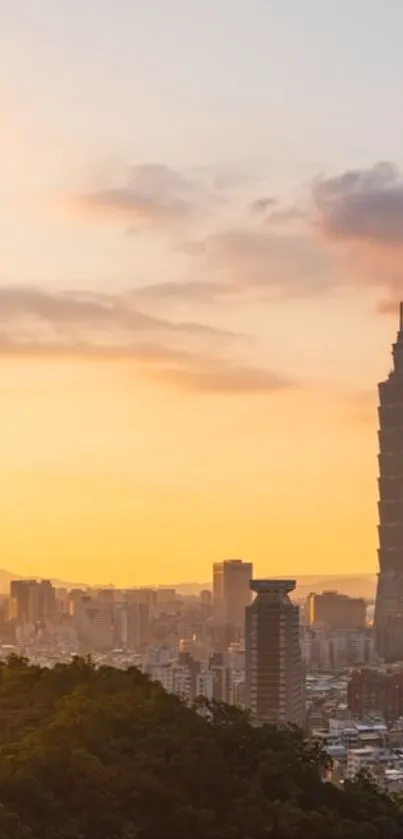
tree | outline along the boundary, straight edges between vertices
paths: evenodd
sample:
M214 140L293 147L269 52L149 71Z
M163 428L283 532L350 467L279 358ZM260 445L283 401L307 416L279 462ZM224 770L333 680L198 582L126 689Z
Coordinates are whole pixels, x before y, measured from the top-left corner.
M190 839L370 839L397 839L403 835L400 803L377 790L367 776L347 783L344 792L321 780L320 768L325 758L318 744L307 740L300 729L253 725L247 713L224 704L200 700L192 708L166 692L133 667L123 671L108 667L97 668L87 659L75 659L70 665L57 665L53 670L30 666L27 661L13 657L0 668L0 839Z

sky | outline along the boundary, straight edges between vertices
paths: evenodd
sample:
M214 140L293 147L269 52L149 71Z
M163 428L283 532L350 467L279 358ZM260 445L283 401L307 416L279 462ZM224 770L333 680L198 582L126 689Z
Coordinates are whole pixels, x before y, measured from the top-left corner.
M0 464L1 566L24 575L53 576L73 581L135 585L211 579L212 561L238 556L252 561L259 576L375 572L377 568L377 383L388 375L403 288L403 52L403 4L371 0L247 0L40 0L0 1Z

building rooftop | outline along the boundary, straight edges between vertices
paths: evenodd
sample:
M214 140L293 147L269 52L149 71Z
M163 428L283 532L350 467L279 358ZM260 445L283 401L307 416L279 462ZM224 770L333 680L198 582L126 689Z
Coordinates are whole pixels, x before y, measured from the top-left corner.
M251 590L257 593L273 593L277 592L285 594L295 589L296 585L296 580L284 579L268 579L258 579L249 581Z

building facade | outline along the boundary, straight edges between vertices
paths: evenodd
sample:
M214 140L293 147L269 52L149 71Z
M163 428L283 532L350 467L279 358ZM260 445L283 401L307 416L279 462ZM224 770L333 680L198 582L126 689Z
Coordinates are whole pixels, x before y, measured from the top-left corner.
M394 722L403 716L403 670L392 670L386 673L375 669L365 669L354 671L348 685L348 707L353 716L360 719L370 715L378 714L384 718L389 724Z
M360 630L365 627L366 619L366 601L362 598L352 598L335 591L324 591L322 594L312 593L308 596L308 608L307 610L309 625L320 624L331 630Z
M50 580L12 580L10 586L9 617L14 620L20 625L34 625L40 623L45 624L54 620L56 616L56 592Z
M304 668L302 660L299 637L299 608L290 601L289 594L295 587L295 581L285 580L253 580L250 585L256 596L252 604L247 607L245 625L245 694L246 704L255 719L260 723L284 724L289 723L303 725L305 714L304 687Z
M375 611L375 626L377 653L388 662L403 660L403 304L401 303L398 335L392 351L393 359L393 367L386 381L379 384L379 537L379 570Z
M216 625L229 625L240 629L244 629L245 609L251 603L252 595L250 584L253 574L253 564L239 559L235 559L213 564L213 615Z

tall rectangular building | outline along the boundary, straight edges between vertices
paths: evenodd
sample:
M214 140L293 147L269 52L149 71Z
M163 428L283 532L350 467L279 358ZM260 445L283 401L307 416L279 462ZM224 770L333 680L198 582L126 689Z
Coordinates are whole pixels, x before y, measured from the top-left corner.
M252 604L246 608L245 629L246 699L246 704L253 716L259 723L282 724L290 723L303 726L305 717L305 695L304 672L299 637L299 608L290 601L289 594L295 587L295 580L253 580L250 587L257 595Z
M10 595L9 614L10 618L16 620L19 625L32 624L36 621L35 608L35 598L36 580L12 580L10 583Z
M224 562L215 562L213 565L213 617L215 625L220 625L225 623L224 612L223 580L223 572Z
M39 622L46 623L55 619L56 613L56 592L50 580L13 580L10 584L10 618L15 619L20 625L29 624L33 625Z
M379 570L375 611L375 629L377 653L388 662L403 660L403 304L401 303L398 335L392 351L393 359L393 367L387 379L378 385L379 395L379 525L378 529L379 543Z
M245 609L251 602L252 596L250 585L253 573L253 564L239 559L233 559L218 563L214 563L213 568L213 616L216 624L229 624L243 629L245 617Z

